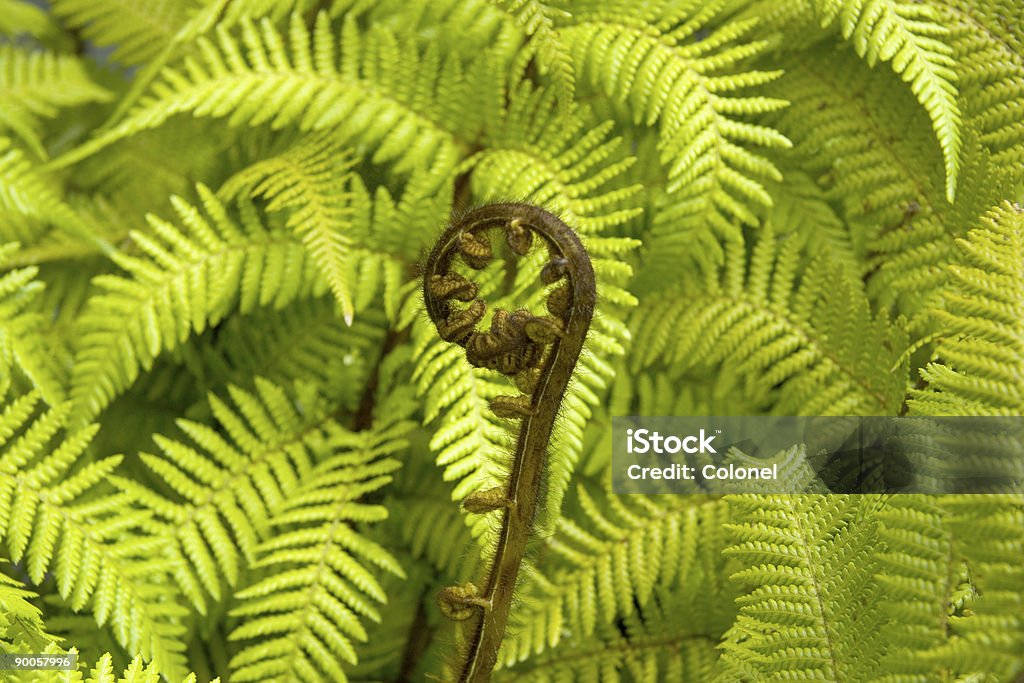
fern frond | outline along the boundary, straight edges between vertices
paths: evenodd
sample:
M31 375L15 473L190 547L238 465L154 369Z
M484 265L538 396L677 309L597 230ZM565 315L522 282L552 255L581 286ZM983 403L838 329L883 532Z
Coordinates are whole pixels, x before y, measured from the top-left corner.
M1019 15L1019 9L1009 0L987 0L980 2L966 2L962 0L946 0L937 7L950 30L966 119L969 125L978 129L982 142L993 154L993 161L1000 166L1020 166L1024 161L1024 33L1019 22L1012 18Z
M555 8L537 0L488 0L494 5L509 13L530 37L532 50L542 74L550 74L553 86L557 90L563 112L568 109L575 93L575 70L568 47L560 37L559 31L556 27L557 19L571 17L570 13Z
M23 373L49 405L56 406L65 400L65 385L64 369L59 362L60 357L52 340L44 332L43 316L32 308L44 284L35 279L39 268L29 267L9 271L0 276L0 396L4 395L17 371ZM12 254L17 252L17 244L0 245L0 268L4 267Z
M181 619L187 612L160 589L166 578L164 565L154 554L158 541L145 532L146 513L131 506L129 500L121 494L100 495L97 490L121 461L121 456L112 456L76 466L97 429L95 425L57 437L67 420L69 406L65 404L43 412L33 419L40 398L28 393L8 402L0 418L0 538L15 562L24 561L29 578L38 585L52 572L60 595L77 610L89 606L99 626L109 625L119 642L130 651L137 652L175 676L184 668Z
M247 316L229 318L219 326L212 344L204 348L196 373L215 382L224 382L248 389L252 387L254 378L261 375L275 384L286 387L295 377L302 377L316 384L331 403L354 412L371 369L373 357L383 343L386 325L383 315L370 313L360 316L350 328L339 318L333 296L316 299L298 301L281 310L262 310Z
M966 237L957 241L962 261L948 267L950 279L945 308L934 312L934 318L949 335L940 340L932 361L920 371L929 388L914 391L909 404L916 413L934 415L1019 415L1024 413L1024 298L1024 211L1020 206L1007 202L992 209Z
M153 663L146 665L141 657L135 657L129 665L123 671L119 677L116 673L109 653L103 655L89 672L89 676L83 679L77 678L83 683L155 683L170 677L169 673ZM182 679L182 683L196 683L197 679L195 673L190 673ZM219 683L220 679L216 678L209 683ZM56 679L48 678L44 680L52 681ZM181 676L176 676L174 680L178 680Z
M221 189L219 195L227 199L243 193L251 197L262 197L267 200L267 212L290 211L287 224L301 239L329 285L342 310L346 322L351 325L354 315L353 299L348 274L352 242L351 235L353 214L358 210L351 205L353 196L347 190L353 160L343 153L339 145L327 135L309 136L279 155L256 163L233 176Z
M893 636L894 645L890 647L882 664L886 673L875 680L891 682L918 680L926 672L933 670L935 675L942 673L928 658L929 652L944 645L949 638L955 610L962 611L964 604L955 605L959 566L963 564L955 547L947 513L940 498L920 495L906 495L889 498L879 513L879 539L882 543L877 557L879 570L878 579L884 594L883 608L890 618L888 629L899 629ZM947 596L942 601L934 599L936 595Z
M734 523L727 526L734 540L726 553L738 561L740 569L732 577L748 588L737 601L741 613L719 646L724 650L719 680L784 680L788 679L871 680L877 669L888 644L880 627L885 621L873 578L878 569L872 554L878 536L873 522L879 503L877 497L829 495L732 497Z
M624 680L639 683L658 683L662 681L704 681L712 674L718 656L711 638L705 635L675 634L679 627L678 613L667 613L652 617L640 627L650 631L636 636L626 637L613 632L603 639L594 639L567 646L538 657L528 663L509 669L501 669L495 672L494 680L498 683L514 682L533 683L619 683ZM660 626L663 633L657 634Z
M40 40L51 37L57 34L58 30L53 21L42 8L23 0L0 0L0 34L7 36L18 36L22 34L26 34Z
M363 536L355 526L384 520L388 513L384 506L360 502L360 498L385 486L400 463L388 456L407 447L404 437L411 425L400 416L390 416L367 432L353 433L338 429L323 444L334 453L311 471L300 488L279 506L269 524L278 530L257 549L259 557L254 566L263 569L263 577L235 594L240 603L231 613L246 620L229 636L234 640L255 640L231 659L232 681L293 681L348 680L342 662L357 663L353 641L366 641L367 635L361 619L380 620L376 603L385 603L388 598L374 572L381 571L404 577L404 571L392 555L382 546Z
M411 452L391 489L387 505L392 512L386 525L388 540L405 548L412 559L427 565L444 585L456 584L476 578L480 562L480 555L459 508L452 505L452 485L441 478L428 453Z
M34 221L37 227L49 224L107 252L113 249L105 240L94 235L80 217L61 197L62 192L53 180L39 172L19 148L13 145L10 139L0 136L0 214L7 214L13 218ZM9 235L0 234L0 241L24 241L37 239L41 233L27 235L23 234ZM6 221L0 221L1 229Z
M878 62L891 62L892 69L909 84L918 100L928 113L942 151L946 174L945 195L951 204L956 196L962 140L962 116L957 98L957 77L948 27L943 25L941 13L932 5L891 0L813 0L824 28L838 22L843 37L850 41L857 52L872 67Z
M33 51L11 45L0 45L0 96L6 104L0 110L0 129L10 128L40 157L45 159L47 155L40 137L37 122L38 118L54 118L61 107L69 107L91 102L101 102L111 100L112 94L91 80L77 57L53 52Z
M80 29L85 37L98 45L113 48L112 59L130 65L142 64L158 54L171 41L179 27L184 25L190 13L200 5L193 0L131 0L127 2L119 0L55 0L52 4L54 12L72 27Z
M325 288L303 247L262 224L247 205L241 204L242 219L239 225L209 190L201 184L197 189L203 204L202 212L177 198L172 200L187 233L155 216L148 219L154 236L133 232L131 236L142 252L138 257L118 252L113 259L128 275L100 275L93 283L101 292L91 298L81 318L70 392L76 420L86 420L100 413L111 401L135 381L141 369L149 369L157 356L184 343L190 336L220 322L230 311L250 312L261 306L283 307L296 299L315 296Z
M373 163L391 163L399 174L432 164L456 165L456 132L471 140L488 106L501 107L490 98L485 107L475 98L496 91L488 68L494 65L489 59L479 59L469 72L456 58L443 59L436 49L419 54L414 43L403 44L383 27L362 34L354 20L346 20L338 37L327 14L320 13L311 32L300 15L292 15L286 39L269 20L241 22L241 43L226 30L218 28L216 43L201 37L197 43L202 59L188 58L181 69L169 69L121 124L62 157L55 165L68 165L124 137L162 125L175 114L189 113L197 117L228 118L230 125L267 125L275 129L296 125L301 131L331 130L339 141L374 148Z
M188 442L153 436L161 454L141 453L141 460L174 494L169 498L133 479L115 476L111 482L141 507L152 511L152 521L146 526L151 533L165 541L165 549L180 589L202 614L208 610L203 590L219 601L223 596L222 582L233 588L237 584L241 568L251 563L271 511L283 506L314 466L316 442L324 437L323 431L330 426L323 402L311 387L298 387L295 398L267 380L257 378L253 394L229 385L230 402L213 395L208 398L217 427L182 419L176 425L189 438Z
M42 611L28 600L38 596L34 592L25 588L21 582L0 572L0 646L4 653L42 653L60 639L48 633L42 618ZM6 565L6 561L0 561L0 566Z
M722 547L716 547L714 533L704 534L707 526L720 522L721 507L716 501L692 500L686 497L668 500L638 496L618 497L608 492L590 493L582 483L574 489L573 508L567 509L553 536L543 542L543 558L529 575L530 581L523 590L523 606L513 613L509 633L502 649L503 666L510 667L558 646L569 634L576 642L586 642L595 632L648 607L669 594L704 597L714 592L712 575L706 574L707 563L718 561Z
M757 212L772 204L762 181L781 177L772 163L749 147L787 148L790 142L775 130L746 120L752 115L773 111L785 105L784 100L770 97L738 95L739 91L775 80L780 72L746 68L745 61L763 51L764 42L751 37L757 21L736 21L713 25L725 2L699 3L607 3L592 1L571 4L573 18L560 32L571 48L581 77L625 109L624 118L632 118L635 125L658 126L658 152L667 171L666 193L671 197L672 221L666 221L653 236L666 240L665 249L694 231L731 239L738 237L737 224L755 225Z
M971 221L1010 190L1002 174L970 139L965 142L960 184L964 190L954 208L949 207L944 198L942 178L933 170L942 164L940 155L927 131L926 117L893 75L867 70L852 52L824 46L783 58L784 74L777 87L790 98L792 105L769 121L794 141L793 155L827 190L827 197L840 207L857 253L865 254L869 269L869 293L883 309L898 304L909 316L920 312L944 281L943 266L954 256L954 238L964 232L964 221Z
M941 667L961 673L963 677L987 675L1009 680L1018 679L1024 670L1020 655L1024 647L1024 599L1019 588L1024 582L1024 497L1019 495L951 496L942 500L950 516L950 526L957 538L969 573L966 599L951 600L949 621L953 638L927 655L929 661Z
M843 415L895 414L903 400L908 365L899 359L907 345L905 334L883 314L873 314L860 279L822 255L805 267L799 238L778 238L765 230L748 258L745 249L728 245L725 266L717 272L708 271L686 296L667 297L644 304L632 323L638 338L647 340L645 354L637 356L636 369L652 364L663 354L667 362L692 367L705 363L726 364L753 384L753 393L775 393L773 410L778 414Z

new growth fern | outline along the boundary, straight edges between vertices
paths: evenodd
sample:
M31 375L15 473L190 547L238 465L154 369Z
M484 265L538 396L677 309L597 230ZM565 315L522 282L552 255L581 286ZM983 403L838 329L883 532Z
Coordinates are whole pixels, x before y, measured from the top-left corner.
M1016 0L121 0L0 0L0 653L77 654L76 672L0 670L2 681L764 681L1019 681L1024 674L1024 499L1018 495L615 495L611 482L611 417L623 415L1024 415L1024 7Z

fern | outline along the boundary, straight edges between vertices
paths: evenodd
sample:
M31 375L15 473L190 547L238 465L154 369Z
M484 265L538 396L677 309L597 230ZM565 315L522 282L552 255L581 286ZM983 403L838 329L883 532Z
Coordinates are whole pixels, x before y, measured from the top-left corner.
M86 37L94 41L99 45L113 47L112 58L131 64L137 64L155 56L164 45L170 42L177 27L184 23L190 11L194 10L198 5L190 0L161 0L157 2L136 1L128 3L102 2L92 2L80 0L58 0L53 3L55 13L73 26L82 29Z
M80 61L66 55L21 50L12 46L1 46L0 51L0 94L8 103L0 114L0 128L10 128L40 157L45 158L46 154L39 137L37 120L42 117L51 118L57 115L59 107L66 107L111 99L110 93L90 80Z
M936 354L942 361L929 364L920 371L929 388L915 392L912 406L921 414L1020 414L1024 405L1021 389L1024 375L1024 352L1020 329L1024 299L1022 264L1024 260L1024 212L1016 205L1005 204L994 209L983 218L982 225L959 242L964 263L950 266L952 280L945 309L934 312L945 328L954 331L954 336L939 343Z
M831 680L871 680L878 670L877 653L885 649L879 601L872 597L871 577L877 568L869 555L877 534L871 521L879 502L871 497L767 496L732 499L736 509L731 529L734 541L725 551L738 559L740 569L732 577L750 587L737 601L741 613L723 641L722 680L775 680L793 676ZM865 603L860 611L840 608L855 595L864 597Z
M148 369L163 350L175 348L193 334L219 322L232 309L248 312L259 306L282 307L294 299L315 295L322 285L300 245L289 241L265 226L249 211L237 225L207 188L198 187L206 215L179 199L174 201L180 219L190 231L186 235L168 222L150 218L154 239L138 232L132 235L144 256L114 255L114 259L131 277L103 275L95 281L107 294L93 299L82 317L82 332L77 350L71 390L75 419L87 419L99 413L111 399L131 385L141 369Z
M1024 672L1022 501L1020 495L616 495L615 417L630 415L1020 416L1023 384L1024 20L1016 0L170 0L0 0L0 648L78 653L77 671L10 672L20 680L485 681L1017 681ZM978 439L948 469L922 472L921 482L988 464L995 441ZM999 464L1017 477L1016 449ZM802 458L799 444L778 457Z
M339 661L357 662L353 641L366 641L367 635L359 616L379 621L380 615L374 604L386 602L386 594L369 566L403 577L404 571L392 555L376 543L361 536L352 524L379 521L388 514L382 506L359 503L359 498L386 485L400 463L386 456L405 447L402 437L410 424L390 417L386 423L365 434L327 433L325 446L332 452L304 479L308 482L278 507L268 523L281 532L260 545L254 568L263 569L266 576L237 592L240 603L231 613L247 620L232 632L230 639L258 639L255 644L240 651L231 661L233 680L323 680L348 680Z
M315 138L305 144L294 147L277 157L261 161L237 175L221 190L221 194L230 198L246 188L251 196L263 196L268 198L267 210L272 212L288 208L294 209L287 224L301 237L330 286L347 322L351 324L354 313L346 262L350 246L351 215L354 210L347 205L345 191L347 175L345 162L337 158L340 150L329 138Z
M153 555L154 539L144 529L146 513L130 507L126 498L117 494L95 495L97 489L122 459L114 455L74 469L96 430L95 426L68 433L56 446L47 447L67 422L68 405L53 408L30 420L40 399L28 393L8 403L0 419L0 434L4 435L0 460L0 534L13 562L24 562L29 578L38 585L50 570L55 574L59 593L77 609L90 605L99 626L109 623L118 640L127 648L137 652L173 673L183 668L180 619L187 613L181 606L161 593L162 565Z
M701 296L694 301L671 299L656 302L641 312L636 325L648 343L645 356L637 356L637 363L651 364L664 352L671 363L727 363L768 392L778 386L774 409L781 415L806 409L811 414L890 414L896 411L905 383L898 360L906 345L898 328L871 314L865 293L849 273L819 257L802 269L799 243L764 233L746 263L742 251L732 249L722 273L710 272ZM822 311L845 307L846 314L831 321Z
M856 51L872 66L878 61L891 62L893 70L909 83L914 93L931 118L943 155L946 172L946 197L952 203L956 193L959 165L961 113L957 98L955 65L946 27L940 22L941 14L935 8L924 4L869 0L865 2L844 2L840 0L815 0L823 26L838 22L843 36L852 42Z

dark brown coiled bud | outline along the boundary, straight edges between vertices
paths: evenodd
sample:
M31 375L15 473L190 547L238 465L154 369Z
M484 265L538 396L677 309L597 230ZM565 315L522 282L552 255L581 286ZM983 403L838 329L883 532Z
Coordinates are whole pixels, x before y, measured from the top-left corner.
M541 272L540 277L541 281L546 285L553 284L567 275L569 263L567 259L560 257L555 257L544 266Z
M493 256L491 245L489 241L486 237L481 237L469 232L462 232L459 237L459 247L464 262L472 268L480 270L485 267L489 263Z
M435 274L431 277L429 285L431 294L441 300L455 299L461 301L471 301L477 296L478 288L475 283L457 273L450 272L442 275Z
M531 247L533 238L532 233L528 228L524 227L520 220L517 218L511 221L506 233L506 238L509 245L513 252L521 256L526 255Z
M464 310L452 310L443 322L437 325L439 336L446 341L465 345L466 341L474 332L475 327L486 313L486 303L482 300L476 299Z
M534 410L529 397L522 395L517 396L502 395L491 398L489 402L489 406L491 410L497 417L504 418L514 418L512 419L527 417L533 414Z

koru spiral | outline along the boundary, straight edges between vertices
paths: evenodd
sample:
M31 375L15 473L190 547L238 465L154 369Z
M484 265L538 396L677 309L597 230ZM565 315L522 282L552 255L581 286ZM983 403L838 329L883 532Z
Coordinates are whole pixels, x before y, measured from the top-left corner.
M469 512L502 514L502 522L495 554L481 590L471 583L445 588L438 597L442 609L449 617L467 622L463 646L457 666L459 683L479 683L489 680L503 636L517 575L531 533L554 422L582 348L593 314L596 298L595 277L591 261L577 235L559 218L538 207L520 203L503 203L473 209L443 232L425 264L424 298L429 315L441 338L464 347L470 365L491 369L511 377L521 394L492 398L490 408L497 416L521 421L507 485L471 494L463 503ZM544 312L494 310L488 330L477 329L487 311L487 303L478 296L478 286L471 278L454 271L460 262L470 270L482 270L494 257L493 234L503 237L514 257L524 257L535 248L546 249L549 257L540 274L540 284L550 288Z

